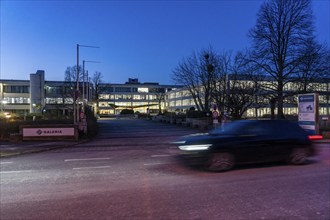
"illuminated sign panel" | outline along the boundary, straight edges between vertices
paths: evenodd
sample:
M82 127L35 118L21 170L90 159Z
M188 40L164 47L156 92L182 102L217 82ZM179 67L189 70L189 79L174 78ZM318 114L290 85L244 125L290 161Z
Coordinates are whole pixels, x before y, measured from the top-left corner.
M307 130L311 130L314 134L318 132L318 94L314 93L316 94L307 94L299 95L298 98L298 112L299 110L298 117L298 121L300 126Z

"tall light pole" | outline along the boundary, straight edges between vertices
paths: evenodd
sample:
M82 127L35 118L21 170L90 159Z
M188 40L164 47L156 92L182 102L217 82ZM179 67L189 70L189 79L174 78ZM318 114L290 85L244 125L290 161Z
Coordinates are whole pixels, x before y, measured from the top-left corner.
M76 46L77 56L76 74L76 90L74 94L74 106L73 104L74 110L74 124L77 124L79 121L79 47L100 48L98 46L94 46L84 45L77 44Z

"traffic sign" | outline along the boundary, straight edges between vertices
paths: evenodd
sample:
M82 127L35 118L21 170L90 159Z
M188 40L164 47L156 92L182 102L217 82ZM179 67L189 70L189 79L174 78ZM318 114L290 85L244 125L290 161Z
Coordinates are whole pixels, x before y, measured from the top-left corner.
M219 117L219 115L218 111L213 111L212 113L212 117L215 119Z

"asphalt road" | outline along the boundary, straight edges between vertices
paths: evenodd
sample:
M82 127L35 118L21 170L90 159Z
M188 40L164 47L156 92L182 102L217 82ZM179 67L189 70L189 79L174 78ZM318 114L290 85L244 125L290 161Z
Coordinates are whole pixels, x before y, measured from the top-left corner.
M185 134L195 133L196 130L148 121L120 119L121 120L100 120L101 134L93 141L68 148L1 159L0 184L0 220L32 219L36 220L95 219L147 219L152 220L163 219L226 220L247 219L330 220L330 148L324 144L318 144L319 155L311 159L311 163L303 166L292 166L284 164L277 164L241 166L229 172L221 173L212 173L187 167L177 161L171 150L170 142Z

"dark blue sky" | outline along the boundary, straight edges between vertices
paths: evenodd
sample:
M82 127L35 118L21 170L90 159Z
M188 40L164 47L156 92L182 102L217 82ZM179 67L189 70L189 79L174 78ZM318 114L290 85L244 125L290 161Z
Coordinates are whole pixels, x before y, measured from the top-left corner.
M86 68L92 75L96 70L102 73L104 82L123 83L129 78L138 78L142 82L158 82L162 84L173 84L171 77L172 72L182 58L188 56L193 52L211 46L218 52L243 50L249 47L250 41L247 36L248 30L254 26L256 21L256 14L263 1L237 0L221 0L217 1L1 1L1 79L29 79L29 74L34 73L39 69L46 71L46 80L64 80L64 73L67 67L76 65L76 44L100 46L99 49L86 48L80 47L80 63L84 60L100 61L102 63L86 63ZM330 0L314 0L313 5L316 30L315 34L320 42L326 42L329 46L330 38Z

